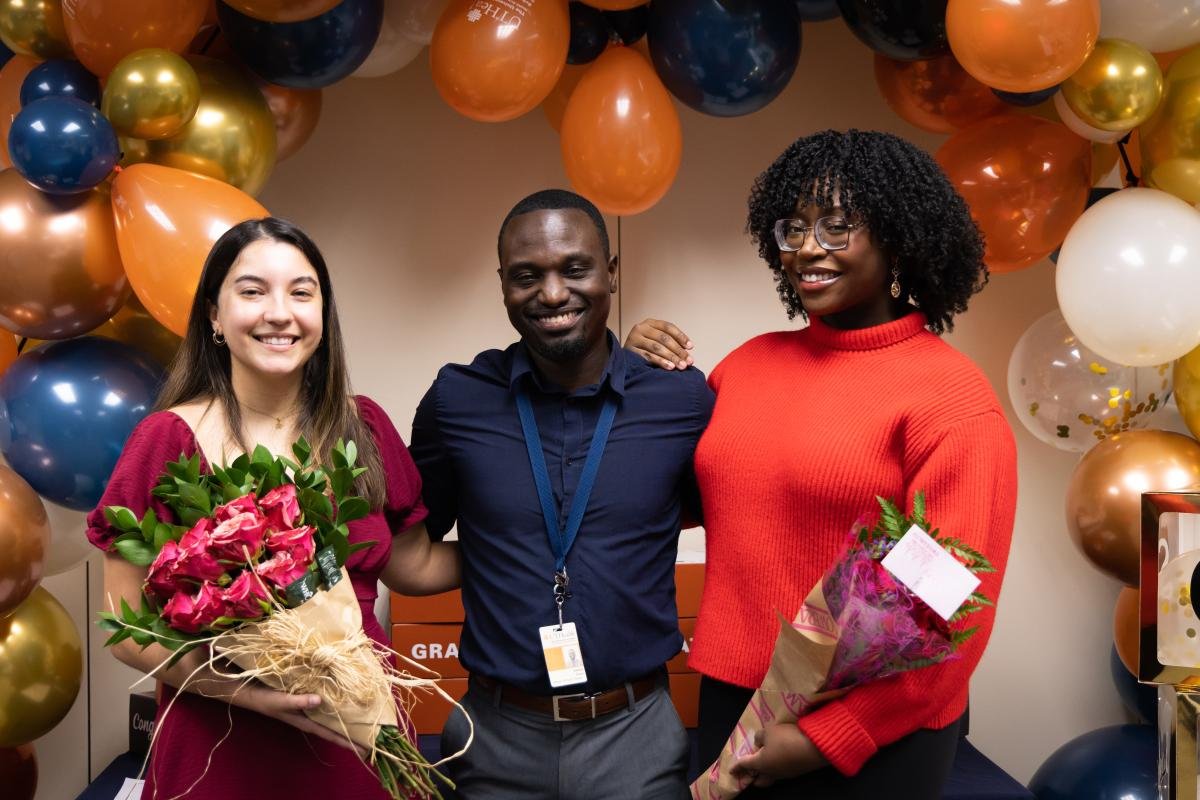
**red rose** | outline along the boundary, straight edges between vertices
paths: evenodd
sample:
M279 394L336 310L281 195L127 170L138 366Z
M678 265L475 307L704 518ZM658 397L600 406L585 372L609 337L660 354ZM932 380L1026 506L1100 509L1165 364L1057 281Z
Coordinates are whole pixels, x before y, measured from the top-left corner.
M270 527L277 530L287 530L293 528L301 512L295 485L291 484L282 484L269 492L260 499L259 505L268 520Z
M257 513L258 511L254 499L252 495L244 495L228 503L217 507L213 514L214 519L219 523L243 513Z
M178 543L172 540L168 540L161 549L149 568L146 585L150 592L160 600L171 598L180 587L177 582L173 573L175 565L181 553L181 549Z
M207 550L208 535L213 526L213 520L207 517L199 519L194 526L182 536L179 542L181 548L194 550Z
M167 541L151 565L147 577L147 588L160 599L170 598L178 591L191 591L196 583L219 581L225 570L205 548L207 530L211 523L206 519L202 519L177 542Z
M224 615L241 620L257 620L263 618L270 607L271 600L260 578L247 569L241 573L230 586L222 591L222 597L225 607Z
M272 554L287 552L297 563L310 564L314 556L315 543L314 536L315 532L312 526L304 526L295 529L276 531L269 531L266 536L265 545L268 552Z
M288 586L303 576L307 571L309 563L296 561L288 552L282 551L255 566L255 570L262 578L281 590L285 590Z
M256 510L252 512L239 513L219 523L208 537L207 550L217 559L246 563L247 553L252 560L259 555L262 549L267 520Z
M211 583L205 583L194 597L185 592L177 592L167 603L163 610L163 614L169 626L184 633L195 634L204 630L224 614L225 605L221 597L221 590Z

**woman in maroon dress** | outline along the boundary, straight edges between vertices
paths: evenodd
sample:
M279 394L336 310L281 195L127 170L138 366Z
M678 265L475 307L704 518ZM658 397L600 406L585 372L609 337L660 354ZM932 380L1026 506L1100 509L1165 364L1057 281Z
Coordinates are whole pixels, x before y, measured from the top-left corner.
M406 447L384 411L370 399L351 394L336 307L325 261L312 241L291 223L268 218L240 223L217 241L204 266L183 344L171 367L156 410L131 433L100 503L88 518L90 540L105 551L105 591L115 604L122 597L136 608L147 570L126 562L111 547L117 534L102 514L105 505L124 505L140 516L149 507L170 519L170 511L149 493L168 462L198 453L204 470L212 463L227 463L260 443L274 453L289 455L291 443L303 435L326 459L337 439L355 440L365 471L355 489L371 503L372 514L349 524L351 542L374 542L350 557L347 567L361 607L365 633L384 645L388 638L373 614L377 581L406 594L427 594L454 588L459 582L458 554L454 543L431 543L424 529L419 476ZM203 667L208 655L197 649L157 676L166 684L143 797L159 800L186 795L191 800L259 800L270 797L379 800L387 797L376 777L341 736L306 719L303 710L321 703L317 695L288 695L259 683L225 680ZM112 648L117 659L147 673L171 655L157 644L142 650L128 639Z

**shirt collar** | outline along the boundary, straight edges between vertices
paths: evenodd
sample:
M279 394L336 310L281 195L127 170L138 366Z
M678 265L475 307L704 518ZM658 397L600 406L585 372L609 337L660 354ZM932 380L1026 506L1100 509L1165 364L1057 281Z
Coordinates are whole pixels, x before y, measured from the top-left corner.
M628 356L610 329L607 333L607 341L610 351L604 370L597 384L579 389L571 393L585 395L597 393L606 383L618 396L624 397L625 392L625 382L628 364L626 360ZM514 354L510 370L509 381L510 389L515 390L519 381L528 376L529 385L534 386L542 394L561 393L562 389L544 379L534 367L525 342L517 342L514 347Z

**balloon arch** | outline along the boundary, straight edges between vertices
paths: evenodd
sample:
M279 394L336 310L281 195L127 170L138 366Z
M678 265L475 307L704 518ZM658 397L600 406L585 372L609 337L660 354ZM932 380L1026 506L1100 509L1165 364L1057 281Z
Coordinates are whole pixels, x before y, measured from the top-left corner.
M16 336L0 335L0 498L0 550L14 555L0 565L0 643L5 653L65 653L80 644L60 623L61 607L37 585L44 572L68 569L87 552L51 518L95 504L128 431L150 408L162 368L178 346L201 265L215 237L235 222L268 213L255 199L277 164L301 149L320 119L323 89L343 79L383 76L403 68L427 47L433 82L447 105L471 119L501 123L540 108L560 136L562 163L573 186L609 214L628 215L648 210L669 191L679 168L683 142L676 101L708 116L733 117L754 113L776 99L796 71L805 25L838 17L873 51L876 88L896 115L923 130L947 136L935 156L964 196L987 241L986 259L993 273L1013 272L1055 256L1059 310L1034 323L1013 350L1007 382L1015 414L1042 443L1084 454L1071 481L1067 526L1086 558L1126 584L1136 575L1137 497L1096 488L1135 474L1162 490L1200 482L1200 444L1190 437L1146 429L1173 394L1190 430L1200 431L1200 303L1177 301L1200 294L1200 211L1200 136L1200 18L1195 0L806 0L586 0L123 0L119 15L106 0L0 0L0 325ZM0 721L0 771L16 786L34 760L25 744L58 722L79 682L63 655L48 702L15 722ZM0 707L10 707L20 690L20 678L0 682ZM21 615L37 621L39 634L3 622ZM1117 645L1129 640L1129 614L1118 614Z

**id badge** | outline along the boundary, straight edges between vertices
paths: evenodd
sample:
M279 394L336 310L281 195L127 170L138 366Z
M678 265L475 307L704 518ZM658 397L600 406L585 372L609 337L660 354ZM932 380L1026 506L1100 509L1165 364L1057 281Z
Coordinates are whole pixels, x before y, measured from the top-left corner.
M566 622L562 626L552 625L539 628L539 632L550 685L554 688L585 683L587 678L575 622Z

